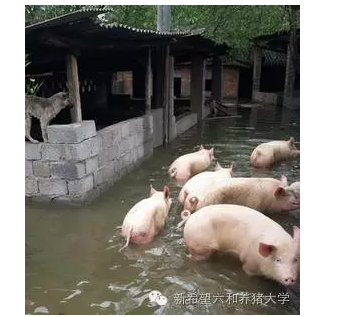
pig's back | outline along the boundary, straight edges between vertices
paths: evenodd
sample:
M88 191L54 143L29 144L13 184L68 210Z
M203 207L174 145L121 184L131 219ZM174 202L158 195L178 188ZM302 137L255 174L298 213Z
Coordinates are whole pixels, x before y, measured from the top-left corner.
M218 178L213 181L209 190L205 195L203 202L205 206L213 203L222 204L231 204L247 206L253 209L257 209L262 208L263 203L268 197L270 192L277 188L281 183L280 181L272 178Z
M198 188L198 187L202 187L208 184L208 182L214 180L223 178L227 178L230 176L224 176L226 175L217 172L211 171L204 171L192 177L185 185L185 190L190 191L192 191Z
M228 247L232 249L239 248L243 248L243 245L249 244L261 238L266 241L271 242L287 236L288 235L280 225L258 211L244 206L231 204L219 204L215 205L207 206L194 213L186 223L185 231L191 231L195 229L203 232L211 232L225 238L226 243L228 243ZM197 225L202 222L201 226Z
M282 160L287 159L291 156L291 150L288 145L288 142L286 141L272 141L266 144L268 144L272 147L274 154L274 158L275 162Z
M150 197L151 198L146 198L140 201L133 206L127 214L124 221L129 222L139 223L144 222L152 217L155 210L158 206L158 202L157 200Z

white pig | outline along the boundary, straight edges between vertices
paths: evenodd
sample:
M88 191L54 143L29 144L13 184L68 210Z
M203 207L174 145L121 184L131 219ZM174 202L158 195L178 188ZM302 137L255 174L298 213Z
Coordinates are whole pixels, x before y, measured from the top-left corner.
M258 168L262 168L271 167L275 163L291 158L300 156L300 152L295 145L295 141L292 136L288 141L273 141L265 143L258 145L254 150L251 155L250 160L251 165Z
M184 208L193 212L205 206L217 204L236 204L248 207L267 213L289 211L298 209L300 205L300 198L296 196L294 190L289 188L287 184L287 179L283 174L280 180L269 178L225 178L215 180L204 190L198 190L193 194L186 197L184 204Z
M183 206L185 198L190 194L194 194L196 190L200 190L200 188L207 187L211 181L215 179L222 178L232 177L233 167L233 162L229 168L224 168L217 162L216 166L214 171L205 171L198 174L189 179L186 183L181 190L179 194L179 201Z
M156 191L150 184L150 197L142 200L135 204L126 215L123 222L121 234L126 238L126 243L119 251L127 247L130 241L135 244L145 244L151 242L157 234L161 232L164 227L171 205L172 201L169 197L169 187L165 186L163 191Z
M179 184L183 184L194 175L195 175L207 169L210 165L214 157L214 147L209 150L206 149L201 145L199 150L196 152L186 154L179 157L171 164L168 170L170 177L177 181Z
M261 275L275 280L286 286L290 286L295 284L299 275L300 249L300 229L294 225L293 230L293 238L277 223L261 213L253 209L238 205L211 205L203 208L192 215L188 212L189 217L186 221L183 236L184 234L185 244L189 252L188 257L197 260L203 260L208 259L214 252L228 253L239 258L243 265L242 268L248 275Z

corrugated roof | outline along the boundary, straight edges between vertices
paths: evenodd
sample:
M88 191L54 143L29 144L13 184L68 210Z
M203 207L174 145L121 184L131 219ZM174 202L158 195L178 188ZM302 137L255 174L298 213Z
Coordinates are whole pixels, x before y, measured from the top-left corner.
M274 51L265 49L263 49L262 52L262 65L271 66L286 66L286 54L279 52Z
M53 27L69 23L75 22L82 19L87 19L96 17L97 15L111 11L107 9L91 8L86 8L69 13L47 20L30 25L25 27L25 30L28 31L45 28ZM199 35L204 34L205 28L201 28L189 31L176 31L164 32L156 30L140 28L134 27L120 23L115 22L113 23L106 23L99 21L94 21L95 24L101 28L108 29L121 29L131 31L131 32L170 37L171 36L186 36Z
M130 50L169 43L173 43L172 48L173 52L178 54L185 52L191 54L197 53L206 55L215 54L221 55L225 54L228 48L226 44L219 44L203 35L205 29L203 28L187 31L177 31L163 32L156 30L139 28L119 23L105 23L100 19L96 19L96 16L107 11L102 9L83 9L25 27L26 39L26 46L29 51L39 56L42 49L52 55L55 47L62 50L71 48L79 52L91 54L95 51L99 51L103 55L105 50L119 51Z
M288 31L284 30L285 31L281 31L275 32L271 34L266 34L253 38L254 41L266 41L280 39L287 38L288 35L289 37L289 29ZM300 28L297 28L296 31L298 37L300 34Z
M262 47L268 48L268 49L285 53L287 49L287 45L289 41L290 33L290 31L281 31L283 32L278 32L268 35L264 35L254 38L253 41L258 45ZM300 28L296 28L296 37L300 45Z
M105 13L110 11L112 11L108 9L92 8L84 8L79 10L59 16L46 20L26 26L24 31L28 32L32 30L46 28L61 25L81 19L94 17L100 14Z
M160 35L169 36L183 36L200 35L204 33L205 29L203 28L185 32L179 31L162 32L162 31L148 29L138 28L119 23L113 22L115 23L108 24L100 22L101 23L98 23L99 26L108 29L126 29L135 32L140 33L144 33Z

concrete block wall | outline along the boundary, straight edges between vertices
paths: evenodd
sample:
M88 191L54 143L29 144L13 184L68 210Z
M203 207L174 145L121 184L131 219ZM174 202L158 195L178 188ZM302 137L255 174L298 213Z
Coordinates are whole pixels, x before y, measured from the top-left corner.
M197 123L197 115L196 113L192 113L187 115L176 121L177 136L181 134Z
M278 105L281 103L281 99L282 97L280 94L276 93L263 92L257 91L253 91L252 95L252 99L257 102L270 105Z
M238 69L230 67L223 67L222 76L222 97L237 99L238 97L238 79L239 81L238 73Z
M103 191L138 165L142 159L151 155L153 151L153 119L151 115L147 115L138 118L130 119L108 127L97 132L93 121L86 121L65 125L53 125L48 127L48 142L35 144L29 142L25 142L25 195L28 200L47 202L65 203L78 205L89 203Z

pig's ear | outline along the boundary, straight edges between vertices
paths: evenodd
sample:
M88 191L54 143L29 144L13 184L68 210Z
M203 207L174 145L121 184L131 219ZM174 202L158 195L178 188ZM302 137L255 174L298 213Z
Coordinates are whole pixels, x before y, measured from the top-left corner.
M200 148L201 151L202 149L203 151L204 147L201 143Z
M215 171L218 171L222 169L222 167L219 163L218 160L215 167Z
M292 147L295 145L295 139L292 137L290 137L290 139L288 141L289 146Z
M288 185L287 177L283 174L282 174L280 178L280 180L283 184Z
M210 155L214 155L214 148L212 147L209 151Z
M293 226L293 239L297 241L300 241L300 228L296 227L298 226Z
M168 199L169 197L169 187L168 186L164 186L164 195L165 199Z
M155 193L157 192L153 187L151 183L150 185L150 197Z
M274 195L275 197L279 197L287 195L286 194L286 190L282 187L280 186L275 190Z
M259 250L258 250L260 254L264 257L268 257L270 255L275 251L276 247L273 245L266 244L264 243L260 243L259 246Z
M233 167L234 169L235 162L232 162L230 167L229 169L230 175L233 171Z

